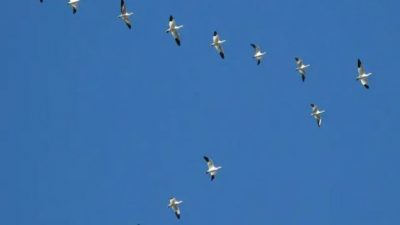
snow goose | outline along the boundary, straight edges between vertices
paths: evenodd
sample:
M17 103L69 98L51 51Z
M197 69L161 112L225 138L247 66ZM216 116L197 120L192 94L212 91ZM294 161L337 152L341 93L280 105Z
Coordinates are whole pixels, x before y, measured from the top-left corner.
M371 73L366 73L364 68L360 59L359 58L357 63L358 71L358 75L356 79L357 80L359 80L363 86L367 89L369 89L368 81L368 77L373 74Z
M169 27L166 31L166 33L171 33L171 34L175 40L178 46L180 46L181 43L180 38L178 31L180 29L184 26L182 25L177 26L175 20L173 16L171 15L169 19Z
M218 31L214 31L213 36L213 41L211 45L215 47L216 50L219 54L222 59L224 59L224 51L222 45L225 41L226 40L220 40L220 38L217 32Z
M305 65L302 60L303 59L301 59L297 57L295 57L296 65L297 65L296 69L299 73L301 75L303 83L305 81L306 69L306 68L310 66L311 65Z
M267 52L261 52L261 51L260 47L254 44L251 44L251 45L253 48L255 52L253 56L253 59L254 57L257 61L257 65L260 65L261 61L263 57L266 53Z
M182 201L178 201L175 197L171 197L173 198L170 198L168 207L170 207L174 212L177 218L180 219L180 212L179 205L184 202Z
M223 167L218 166L218 167L214 165L213 161L209 158L206 156L203 157L207 163L208 169L207 168L206 174L209 174L211 177L211 181L213 181L214 180L218 170L219 170Z
M312 116L316 119L318 127L321 127L322 121L322 115L320 115L326 111L322 110L318 110L320 109L314 104L310 104L312 108L312 111L311 116Z
M123 0L121 0L121 13L118 17L122 19L130 30L131 28L131 23L129 19L130 16L134 14L132 12L128 12L127 8L125 4L125 1Z

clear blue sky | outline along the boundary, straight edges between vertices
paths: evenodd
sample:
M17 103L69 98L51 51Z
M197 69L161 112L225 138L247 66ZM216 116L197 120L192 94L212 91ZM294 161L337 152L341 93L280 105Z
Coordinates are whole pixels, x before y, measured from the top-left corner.
M131 31L117 17L119 13L119 1L96 1L82 0L77 14L73 15L65 1L47 0L42 4L32 1L5 1L2 5L0 45L0 225L137 225L200 225L377 225L400 224L400 142L400 97L398 63L400 48L400 1L310 0L297 1L279 0L215 1L205 0L139 1L127 0L128 10L135 12ZM177 47L171 36L165 32L170 14L174 15L178 23L183 25L181 47ZM362 59L367 71L374 73L370 80L370 90L365 90L356 79L356 58ZM205 173L203 155L207 155L224 168L212 184ZM214 29L225 39L226 60L221 60L210 44ZM302 83L295 69L294 56L299 56L311 65L306 82ZM315 103L326 110L322 128L318 129L310 113L310 103ZM171 195L183 200L181 221L177 221L167 204ZM259 67L252 58L251 41L259 44L268 54Z

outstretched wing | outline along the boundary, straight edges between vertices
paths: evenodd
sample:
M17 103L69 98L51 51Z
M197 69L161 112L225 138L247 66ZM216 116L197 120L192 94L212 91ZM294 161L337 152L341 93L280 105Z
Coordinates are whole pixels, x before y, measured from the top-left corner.
M176 24L176 23L173 16L171 15L170 14L169 23L169 27L171 28L175 28Z
M180 38L179 34L177 30L173 30L171 33L175 40L178 46L180 46Z
M256 45L252 43L251 46L254 48L255 52L259 52L260 50L259 46Z
M301 59L297 57L295 57L295 60L298 67L302 67L301 66L303 63Z
M208 168L210 168L214 167L214 165L213 161L206 156L203 157L207 163Z
M318 107L314 104L311 104L312 109L312 113L314 113L318 111Z
M365 73L365 72L364 68L360 59L359 58L357 63L358 69L358 74L361 75Z
M125 14L127 11L126 7L125 2L124 0L121 0L121 14Z

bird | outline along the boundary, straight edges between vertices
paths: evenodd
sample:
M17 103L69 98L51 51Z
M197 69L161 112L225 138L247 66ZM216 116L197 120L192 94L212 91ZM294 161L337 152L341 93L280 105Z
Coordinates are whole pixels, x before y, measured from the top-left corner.
M217 32L218 31L214 31L213 36L213 41L211 45L212 46L214 46L216 50L219 54L222 59L224 59L224 51L222 45L226 40L220 40L219 36Z
M121 13L118 17L122 19L130 30L131 28L131 23L129 19L130 16L134 14L132 12L128 12L127 9L126 4L125 6L125 1L123 0L121 0Z
M178 201L175 197L171 197L169 200L169 204L168 207L170 207L174 212L178 220L179 218L180 220L180 212L179 205L184 202L182 201Z
M70 5L73 11L73 15L74 14L77 12L78 4L80 0L69 0L68 4Z
M217 166L215 166L212 160L206 156L203 156L203 157L207 163L208 168L206 172L207 175L208 173L211 177L211 181L213 181L214 180L218 170L219 170L223 167Z
M261 52L261 51L260 47L255 44L249 44L254 48L255 52L253 58L255 58L257 61L257 65L260 65L261 61L263 57L266 53L267 52Z
M178 31L180 29L184 26L182 25L177 26L174 17L171 15L170 14L169 21L169 27L166 31L166 33L171 33L171 34L175 40L178 46L182 45L181 44L180 37Z
M325 112L324 110L319 110L319 108L314 104L310 104L312 108L312 111L311 116L312 116L316 119L318 127L321 127L322 121L322 119L321 114Z
M297 65L296 69L300 74L302 78L303 83L305 81L306 69L306 68L310 66L311 65L305 65L302 60L302 59L298 58L300 57L295 57L296 65Z
M364 68L360 59L358 59L357 63L358 71L358 75L356 79L357 80L359 80L363 86L367 89L369 89L368 81L368 77L372 75L372 73L366 73Z

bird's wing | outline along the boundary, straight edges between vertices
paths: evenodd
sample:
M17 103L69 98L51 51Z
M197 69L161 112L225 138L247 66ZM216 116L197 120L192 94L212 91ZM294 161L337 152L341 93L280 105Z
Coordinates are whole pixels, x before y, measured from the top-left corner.
M315 113L318 111L318 108L315 104L312 108L312 112Z
M358 74L361 75L365 73L365 71L360 59L358 59L358 64L357 62L358 70Z
M217 50L221 53L225 53L224 52L222 45L218 45L218 46Z
M207 163L208 168L210 168L214 167L214 164L212 160L206 156L204 156L204 158Z
M170 16L169 25L170 28L174 29L176 25L176 23L173 17L174 16Z
M121 14L125 14L127 11L126 7L125 2L124 0L121 0Z
M303 63L301 59L297 57L296 56L295 60L298 67L302 67L301 66Z
M174 38L178 40L180 40L180 38L179 34L177 30L173 30L171 33Z
M131 22L129 18L128 17L124 17L123 19L125 23L128 27L130 30L131 28Z
M179 219L180 219L180 210L178 206L176 204L173 208L175 212L176 217Z
M220 39L219 40L219 35L217 34L216 33L213 37L213 43L217 45L218 44Z
M255 52L260 52L260 50L259 46L255 45L256 44L252 44L250 45L254 48Z

